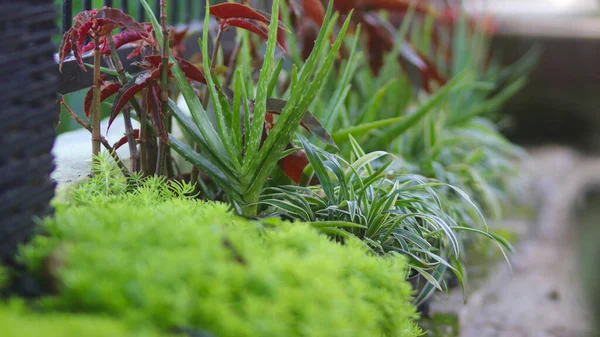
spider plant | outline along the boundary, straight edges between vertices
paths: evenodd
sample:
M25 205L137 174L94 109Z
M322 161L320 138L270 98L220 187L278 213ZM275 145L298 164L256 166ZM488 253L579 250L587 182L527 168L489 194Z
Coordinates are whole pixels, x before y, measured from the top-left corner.
M363 240L373 253L380 255L397 253L407 256L414 275L427 281L420 289L414 301L419 305L437 289L442 290L446 288L443 277L444 271L449 270L455 274L464 290L465 273L462 260L463 241L474 233L494 241L501 251L512 249L509 243L488 231L483 217L469 196L456 187L417 175L400 175L395 173L393 155L384 151L365 153L354 139L350 138L354 160L349 162L315 146L299 135L300 140L320 185L306 187L302 186L282 186L269 188L261 200L261 204L270 207L272 214L309 222L320 222L323 226L323 231L342 241L338 230L342 229ZM445 193L438 192L439 188L450 188L470 210L471 221L467 223L460 222L454 216L454 203L448 200Z
M517 173L515 162L525 157L524 151L508 142L498 131L496 114L501 105L523 86L539 52L534 48L511 67L503 68L490 57L487 19L473 20L459 10L454 26L440 25L432 15L417 15L413 4L392 33L398 46L409 40L421 56L430 60L429 65L451 80L430 95L421 85L414 85L414 72L404 67L397 60L402 50L397 48L384 55L380 73L375 75L368 64L372 51L359 44L357 39L347 43L349 57L340 65L338 73L331 75L318 100L313 105L313 111L321 119L344 154L350 153L347 135L353 135L367 151L386 150L403 158L405 172L420 174L459 187L469 194L486 215L496 218L500 216L503 202L509 199L506 193L508 183ZM356 36L361 35L361 28L357 27Z

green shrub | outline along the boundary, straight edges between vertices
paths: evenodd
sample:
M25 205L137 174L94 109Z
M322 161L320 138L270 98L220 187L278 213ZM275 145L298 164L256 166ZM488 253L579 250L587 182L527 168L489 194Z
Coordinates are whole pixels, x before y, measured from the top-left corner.
M164 330L179 327L205 330L220 337L237 336L414 336L418 331L412 321L417 317L411 303L411 287L405 280L407 270L404 258L398 255L381 258L369 254L366 247L357 240L347 240L344 245L332 242L308 225L271 221L269 225L244 220L231 214L223 204L206 203L183 198L156 198L156 190L168 191L168 184L157 182L157 178L151 178L133 192L101 197L101 188L94 197L84 198L86 184L75 192L79 199L70 205L58 207L56 217L45 222L46 236L40 236L22 250L21 258L34 271L59 275L59 296L46 298L41 303L43 308L84 312L102 312L143 326L152 325ZM49 270L44 262L50 254L62 262L57 271ZM96 184L104 178L99 175L88 184Z
M105 317L86 315L81 315L54 313L48 314L35 313L27 310L21 302L13 302L7 305L0 304L0 328L3 337L36 337L40 336L51 337L64 337L71 336L94 337L148 337L159 336L158 334L149 330L132 330L116 320ZM165 333L161 336L168 336Z

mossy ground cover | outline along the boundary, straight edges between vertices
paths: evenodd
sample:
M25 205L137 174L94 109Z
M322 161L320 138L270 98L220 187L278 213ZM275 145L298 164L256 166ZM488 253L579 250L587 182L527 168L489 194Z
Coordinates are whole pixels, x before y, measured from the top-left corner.
M0 328L2 331L2 336L13 337L36 337L40 336L51 337L81 336L90 337L166 337L171 336L168 334L160 334L155 331L147 329L133 329L113 318L104 317L100 315L55 313L40 313L31 311L20 301L14 301L9 304L0 304Z
M265 222L249 221L233 215L224 204L201 202L180 195L186 188L152 178L133 191L124 190L123 182L99 175L73 192L74 202L58 205L56 216L44 222L45 233L22 249L21 260L45 282L52 277L57 283L56 295L45 297L35 303L44 312L52 311L99 315L117 319L133 329L150 328L161 333L168 333L178 328L205 331L217 336L413 336L418 333L414 323L415 311L410 303L412 289L405 279L407 269L402 256L377 257L370 254L359 240L348 240L343 244L334 242L308 225L275 221ZM49 325L60 320L52 318L38 318ZM93 316L88 326L91 331L103 323L93 323ZM5 319L0 328L18 323ZM17 333L8 336L25 336Z

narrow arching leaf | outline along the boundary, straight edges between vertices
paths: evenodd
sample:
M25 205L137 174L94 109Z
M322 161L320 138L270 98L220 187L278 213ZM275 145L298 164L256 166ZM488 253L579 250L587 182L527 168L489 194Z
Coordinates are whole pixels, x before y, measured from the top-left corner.
M408 116L399 123L395 125L379 138L383 143L388 142L397 137L414 125L431 111L431 109L445 99L451 91L457 87L465 78L469 72L466 70L459 74L453 79L431 96L427 102L419 107L417 110Z
M309 111L306 111L304 116L300 124L303 127L310 133L333 147L338 148L336 144L325 128L321 124L317 118ZM285 107L288 102L287 101L273 98L267 98L267 112L278 114L281 114Z
M334 141L338 142L342 142L346 140L348 136L360 137L369 132L373 130L378 130L385 127L396 124L404 120L407 117L401 116L392 118L379 120L368 123L364 123L356 126L352 126L333 133L332 137Z
M316 174L319 180L326 195L331 198L335 195L334 186L332 181L329 176L328 171L323 161L319 156L312 144L309 143L307 139L301 136L298 136L303 147L306 152L308 159Z
M213 163L213 162L205 157L203 153L199 153L189 146L170 134L169 139L170 146L183 157L193 165L201 169L206 174L226 192L228 196L237 202L243 201L238 192L240 188L236 184L217 167Z

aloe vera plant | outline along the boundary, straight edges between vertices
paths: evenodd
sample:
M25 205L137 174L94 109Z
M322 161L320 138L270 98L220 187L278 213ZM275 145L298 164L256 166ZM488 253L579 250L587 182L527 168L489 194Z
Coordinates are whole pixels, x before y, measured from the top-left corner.
M273 81L274 54L277 43L280 24L278 19L279 1L274 0L268 31L268 37L264 59L257 84L243 79L250 78L249 70L242 68L236 72L233 93L228 96L225 89L221 86L218 77L212 72L208 50L208 21L205 22L203 38L200 42L202 51L203 67L212 109L217 123L211 122L207 111L177 63L171 69L191 113L191 118L186 116L172 100L169 105L174 116L186 132L192 136L198 150L174 137L169 137L171 147L207 175L222 189L242 214L252 216L257 214L257 202L269 176L286 149L328 73L340 47L350 19L347 19L330 49L326 46L336 20L330 4L323 23L326 28L321 31L311 56L303 66L297 70L290 96L273 126L264 138L269 83ZM206 13L210 15L210 6L207 2ZM155 30L160 29L155 25Z

